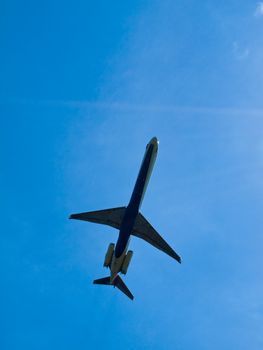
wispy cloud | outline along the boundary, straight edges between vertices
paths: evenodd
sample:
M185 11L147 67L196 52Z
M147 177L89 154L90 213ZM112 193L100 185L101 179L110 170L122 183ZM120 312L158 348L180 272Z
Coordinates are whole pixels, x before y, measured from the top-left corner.
M170 104L141 104L122 101L99 100L95 101L89 100L41 100L19 99L14 99L4 102L0 100L0 104L6 104L37 105L42 106L44 105L52 107L66 107L74 109L85 110L91 109L100 110L118 111L129 112L143 112L166 113L176 113L180 112L185 113L200 113L221 114L251 116L263 116L263 108L242 108L235 106L226 106L222 107L214 106L193 106Z
M249 56L250 52L250 51L247 47L243 47L236 41L234 41L233 44L233 53L236 58L236 59L240 60L244 60Z
M259 17L263 16L263 2L258 2L256 8L255 13L254 11L254 15L255 17Z

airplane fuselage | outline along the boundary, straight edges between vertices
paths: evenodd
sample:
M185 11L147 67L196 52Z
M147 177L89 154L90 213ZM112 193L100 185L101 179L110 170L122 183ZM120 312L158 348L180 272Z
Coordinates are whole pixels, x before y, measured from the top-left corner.
M158 148L158 141L156 137L153 137L146 147L145 153L140 169L128 206L126 208L121 224L118 238L112 260L110 268L111 272L111 281L112 283L120 270L127 251L130 239L135 222L141 205L143 200L144 196L152 171L156 159Z
M146 149L135 185L129 202L127 206L118 207L100 210L71 214L70 219L82 220L100 224L107 225L119 230L119 234L116 244L110 243L107 250L104 261L103 266L110 269L110 276L105 277L93 280L93 283L97 285L110 285L117 288L133 301L134 297L118 273L126 274L133 254L128 248L131 236L132 235L142 239L156 248L165 253L180 263L182 259L154 228L142 214L140 209L158 152L158 142L156 137L153 137L147 145Z

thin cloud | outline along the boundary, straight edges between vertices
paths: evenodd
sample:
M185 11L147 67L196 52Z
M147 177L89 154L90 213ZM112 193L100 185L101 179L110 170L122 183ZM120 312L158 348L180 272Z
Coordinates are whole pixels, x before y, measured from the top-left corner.
M212 106L184 106L168 104L146 104L130 103L123 101L106 101L100 100L96 101L80 100L41 100L19 99L14 99L9 101L0 101L0 104L11 104L34 105L44 105L58 107L66 107L74 109L85 110L91 109L102 110L130 112L176 113L180 112L185 113L205 113L222 114L258 116L263 117L263 108L241 108L233 106L220 107Z
M260 3L257 3L256 9L254 13L255 17L259 17L263 16L263 2L258 2Z
M243 48L241 47L239 43L235 41L234 43L233 41L233 50L234 56L237 57L235 58L239 60L243 60L245 59L249 56L250 52L248 48L247 47Z

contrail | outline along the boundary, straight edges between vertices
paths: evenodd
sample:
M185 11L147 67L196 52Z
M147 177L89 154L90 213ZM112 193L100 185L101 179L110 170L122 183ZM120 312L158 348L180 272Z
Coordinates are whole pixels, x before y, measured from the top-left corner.
M255 108L225 107L197 106L186 106L163 104L144 104L128 103L124 101L98 101L76 100L41 100L19 99L10 99L5 101L0 101L0 104L8 104L35 105L40 105L59 106L80 109L87 109L92 108L104 110L106 109L123 111L130 112L128 111L141 112L168 113L202 113L207 114L211 113L216 114L222 114L259 116L263 117L263 108Z

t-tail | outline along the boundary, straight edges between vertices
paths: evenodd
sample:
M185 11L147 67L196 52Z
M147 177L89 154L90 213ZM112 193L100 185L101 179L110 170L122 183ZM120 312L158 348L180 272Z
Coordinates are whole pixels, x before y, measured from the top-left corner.
M134 297L119 275L117 275L112 283L110 281L110 277L107 277L99 279L93 281L94 284L107 285L113 285L111 286L116 287L120 290L128 297L132 300L134 299Z

